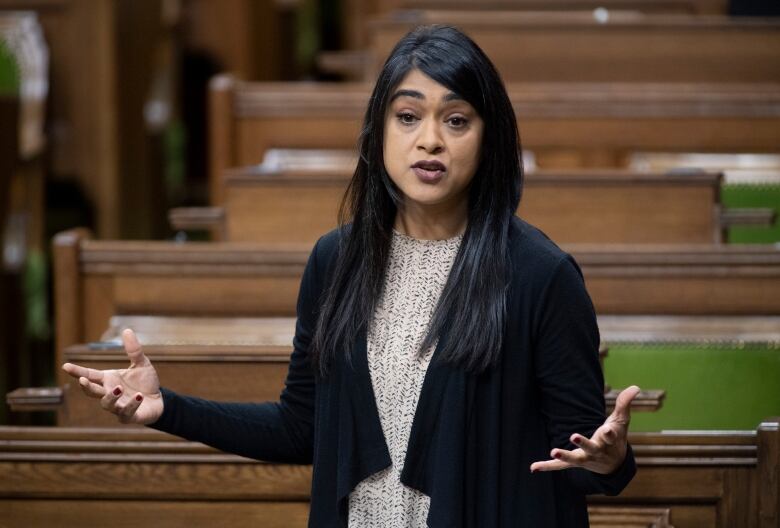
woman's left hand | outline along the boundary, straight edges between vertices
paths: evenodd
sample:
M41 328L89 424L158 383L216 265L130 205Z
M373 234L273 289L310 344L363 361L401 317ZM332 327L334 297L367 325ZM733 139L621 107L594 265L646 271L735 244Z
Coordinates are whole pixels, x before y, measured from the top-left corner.
M614 410L604 423L594 433L590 439L576 433L570 437L571 442L578 446L576 450L554 449L550 452L551 460L534 462L530 467L531 472L542 471L552 471L575 467L580 467L601 474L608 474L614 472L623 462L626 454L628 427L630 420L630 404L641 390L636 386L632 386L623 390L617 397Z

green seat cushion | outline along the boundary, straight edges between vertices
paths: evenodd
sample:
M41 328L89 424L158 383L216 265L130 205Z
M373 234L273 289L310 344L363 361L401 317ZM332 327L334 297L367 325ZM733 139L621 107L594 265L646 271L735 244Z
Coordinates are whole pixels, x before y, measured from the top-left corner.
M777 215L774 225L768 228L755 226L739 227L730 228L727 235L729 243L773 243L780 242L780 185L760 184L734 184L722 186L721 199L724 207L739 208L762 207L775 209Z
M632 415L631 431L650 432L671 429L714 429L737 430L754 429L764 418L780 415L780 347L772 345L723 346L717 345L709 346L692 344L609 344L609 354L605 361L605 381L613 388L623 388L632 384L648 389L665 389L666 397L661 408L655 412L637 412Z

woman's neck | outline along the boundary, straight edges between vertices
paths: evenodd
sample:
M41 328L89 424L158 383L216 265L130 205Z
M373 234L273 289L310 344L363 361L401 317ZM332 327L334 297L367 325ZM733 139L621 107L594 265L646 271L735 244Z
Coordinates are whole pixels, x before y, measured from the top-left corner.
M394 222L394 229L401 233L414 238L426 240L443 240L452 238L463 233L467 224L467 204L464 203L456 208L446 207L427 206L423 208L418 206L406 207L399 209Z

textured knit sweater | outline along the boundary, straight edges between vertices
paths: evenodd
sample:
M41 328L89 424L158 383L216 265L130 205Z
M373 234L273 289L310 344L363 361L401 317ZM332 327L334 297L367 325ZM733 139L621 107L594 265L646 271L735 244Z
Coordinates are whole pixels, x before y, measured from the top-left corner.
M391 466L372 475L359 484L349 497L349 527L354 528L400 528L425 527L430 503L428 496L401 483L400 477L415 411L425 375L435 347L429 347L421 356L420 349L461 241L461 236L445 240L420 240L394 232L383 291L374 313L367 337L368 365L380 420L392 461Z

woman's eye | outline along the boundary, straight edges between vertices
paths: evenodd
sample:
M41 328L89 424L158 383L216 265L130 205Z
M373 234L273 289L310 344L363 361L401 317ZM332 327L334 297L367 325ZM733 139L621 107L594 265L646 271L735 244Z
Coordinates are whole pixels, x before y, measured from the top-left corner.
M448 120L449 124L454 128L460 128L465 127L468 122L466 118L458 116L457 116L449 118Z
M400 113L396 115L398 119L402 124L409 125L413 124L416 120L416 118L413 114L409 113Z

